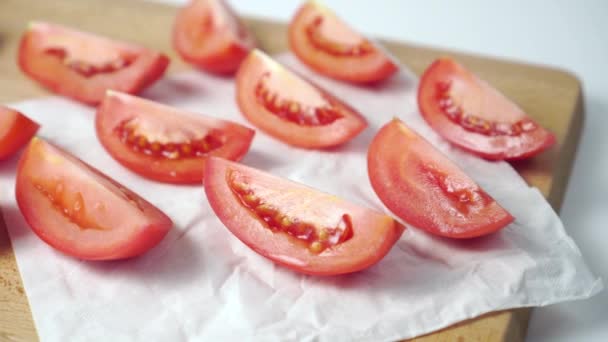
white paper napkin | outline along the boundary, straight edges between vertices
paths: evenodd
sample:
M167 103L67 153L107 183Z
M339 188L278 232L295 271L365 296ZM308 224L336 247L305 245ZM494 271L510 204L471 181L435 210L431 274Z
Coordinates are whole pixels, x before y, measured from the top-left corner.
M278 266L244 246L220 222L209 207L201 186L175 186L148 181L122 167L103 150L94 133L94 109L55 96L13 105L43 125L39 135L63 147L143 196L168 214L176 226L158 246L140 258L114 262L85 262L60 254L38 239L26 225L17 207L13 192L17 157L0 165L0 204L11 238L40 338L44 341L86 340L91 341L214 341L237 340L274 341L388 341L424 334L490 311L527 306L540 306L568 300L588 298L601 290L603 283L588 270L577 247L564 231L561 221L537 190L529 187L507 163L485 161L448 146L424 123L417 110L415 94L418 79L406 71L384 84L372 88L351 86L314 75L288 54L279 59L307 75L359 110L371 124L363 133L347 145L325 152L294 149L258 131L251 150L242 162L343 197L378 210L386 210L372 190L366 172L366 148L378 129L396 115L446 153L517 219L497 234L469 241L457 241L435 237L410 227L381 263L363 272L337 277L304 276ZM144 94L150 99L213 116L230 119L248 125L234 102L234 79L213 77L196 71L164 79Z

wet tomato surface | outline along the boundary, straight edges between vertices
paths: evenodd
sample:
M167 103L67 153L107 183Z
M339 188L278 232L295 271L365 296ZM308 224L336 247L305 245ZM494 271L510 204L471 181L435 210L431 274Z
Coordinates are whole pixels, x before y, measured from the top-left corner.
M173 225L171 219L151 204L130 190L63 150L39 138L34 137L19 161L16 182L16 197L19 208L32 230L44 241L59 251L78 258L92 260L109 260L122 259L137 256L149 250L161 241Z
M486 82L480 79L450 58L444 58L436 61L426 70L421 79L418 91L418 102L421 113L430 126L451 143L487 159L506 160L522 159L534 156L552 146L555 142L554 135L542 127L528 116L524 111Z
M260 51L254 49L241 66L237 74L237 102L241 111L246 118L265 132L282 141L294 146L306 148L325 148L342 144L353 138L367 127L367 122L357 111L331 94L289 70Z
M370 267L382 259L402 234L404 227L385 214L354 204L342 199L285 179L236 163L213 157L206 163L204 186L210 205L227 228L244 243L258 253L277 263L303 273L321 275L332 275L354 272Z
M185 111L126 94L110 91L98 109L96 117L96 129L98 138L109 153L119 162L136 173L158 181L173 183L198 183L202 180L205 161L208 156L217 156L233 160L240 160L248 151L255 133L252 129L236 123Z
M35 22L30 25L22 37L19 49L18 62L23 72L44 86L55 92L89 104L96 104L100 102L108 89L131 93L136 93L158 80L164 73L169 63L169 58L162 54L143 47L114 40L54 24Z
M356 83L366 83L377 82L385 79L397 72L398 68L386 52L366 38L352 29L327 7L316 1L307 1L298 11L289 25L289 43L292 50L298 57L302 61L313 69L322 74L340 80Z
M381 129L371 143L368 152L368 172L373 189L384 204L394 213L408 223L437 235L454 238L468 238L482 236L499 230L513 221L513 217L456 165L427 141L399 120L395 118Z

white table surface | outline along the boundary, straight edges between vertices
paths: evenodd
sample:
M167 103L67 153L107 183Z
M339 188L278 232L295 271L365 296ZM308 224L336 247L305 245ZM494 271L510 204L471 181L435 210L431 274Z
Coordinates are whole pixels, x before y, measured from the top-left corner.
M561 213L567 230L577 243L591 268L596 273L608 281L608 59L608 0L568 0L504 1L470 0L453 1L427 0L422 1L406 0L325 0L340 16L362 32L375 36L429 45L559 67L575 73L582 81L585 95L586 119L580 148ZM604 291L590 300L559 304L534 310L528 333L528 341L608 341L608 291ZM260 16L287 21L301 2L296 0L268 0L242 1L231 0L233 7L242 14ZM153 0L182 5L186 0Z

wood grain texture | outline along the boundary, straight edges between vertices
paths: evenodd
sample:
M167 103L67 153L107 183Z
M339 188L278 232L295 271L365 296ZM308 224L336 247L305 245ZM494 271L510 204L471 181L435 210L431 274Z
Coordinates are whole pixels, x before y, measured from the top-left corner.
M495 86L516 102L541 124L555 133L558 141L554 148L531 160L513 164L530 185L538 187L556 211L560 208L581 130L583 115L580 84L574 76L563 71L395 42L384 41L385 46L405 65L419 74L437 57L447 55L454 57ZM189 68L176 55L170 45L170 33L176 9L165 5L131 0L126 1L112 0L1 0L0 5L0 103L7 103L49 94L44 90L23 76L16 66L16 55L19 38L29 20L46 20L117 38L135 42L163 51L172 58L170 72ZM37 341L37 336L5 226L0 216L0 341ZM453 341L522 341L525 336L530 309L518 309L488 314L413 340L418 342ZM249 18L246 23L255 31L263 49L271 53L286 51L287 45L284 24Z

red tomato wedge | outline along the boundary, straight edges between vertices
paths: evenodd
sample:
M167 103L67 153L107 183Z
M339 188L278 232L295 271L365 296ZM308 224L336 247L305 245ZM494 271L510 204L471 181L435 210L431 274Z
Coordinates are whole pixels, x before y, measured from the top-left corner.
M263 53L254 49L242 64L237 74L237 87L236 92L237 102L243 115L255 125L270 135L291 145L306 148L324 148L339 145L352 139L367 127L367 122L358 112L332 95L282 66Z
M94 260L112 260L128 258L142 254L158 244L164 237L173 225L169 217L136 194L70 154L38 138L34 138L28 146L19 163L16 180L16 199L21 212L32 229L42 240L61 252L81 259Z
M213 157L208 160L205 167L204 186L207 197L211 206L224 225L240 240L259 254L277 263L302 273L317 275L333 275L360 271L377 263L384 257L399 238L405 228L390 217L379 212L350 203L344 200L297 183L236 163Z
M176 183L201 183L205 161L208 156L217 156L233 160L240 160L249 150L255 131L239 124L188 112L125 94L109 91L97 111L96 122L97 136L110 155L126 167L145 177L163 182Z
M217 73L232 73L236 71L242 61L256 45L255 39L251 31L242 23L227 3L222 0L194 0L179 12L176 18L173 30L173 46L184 60L204 70Z
M459 168L427 141L405 125L399 119L394 119L383 127L374 138L368 150L368 172L372 186L382 202L395 214L405 221L436 235L454 238L469 238L481 236L497 231L513 221L513 217Z
M304 63L321 74L340 80L356 83L369 83L383 80L391 76L398 70L398 66L391 60L390 56L379 47L363 36L353 30L329 9L317 1L308 1L299 9L290 23L288 36L291 49L298 57Z
M32 138L39 128L39 125L19 112L6 107L0 106L0 161L6 159L11 156Z
M555 137L525 114L523 110L487 83L480 79L450 58L443 58L434 62L425 72L420 81L418 92L418 102L422 115L429 125L448 141L483 158L495 160L513 160L531 157L555 144Z
M164 73L170 60L163 54L138 46L117 41L53 24L37 22L30 25L22 37L19 50L18 63L23 72L44 86L55 92L89 104L97 104L102 100L106 90L110 89L131 93L136 93L158 80Z

